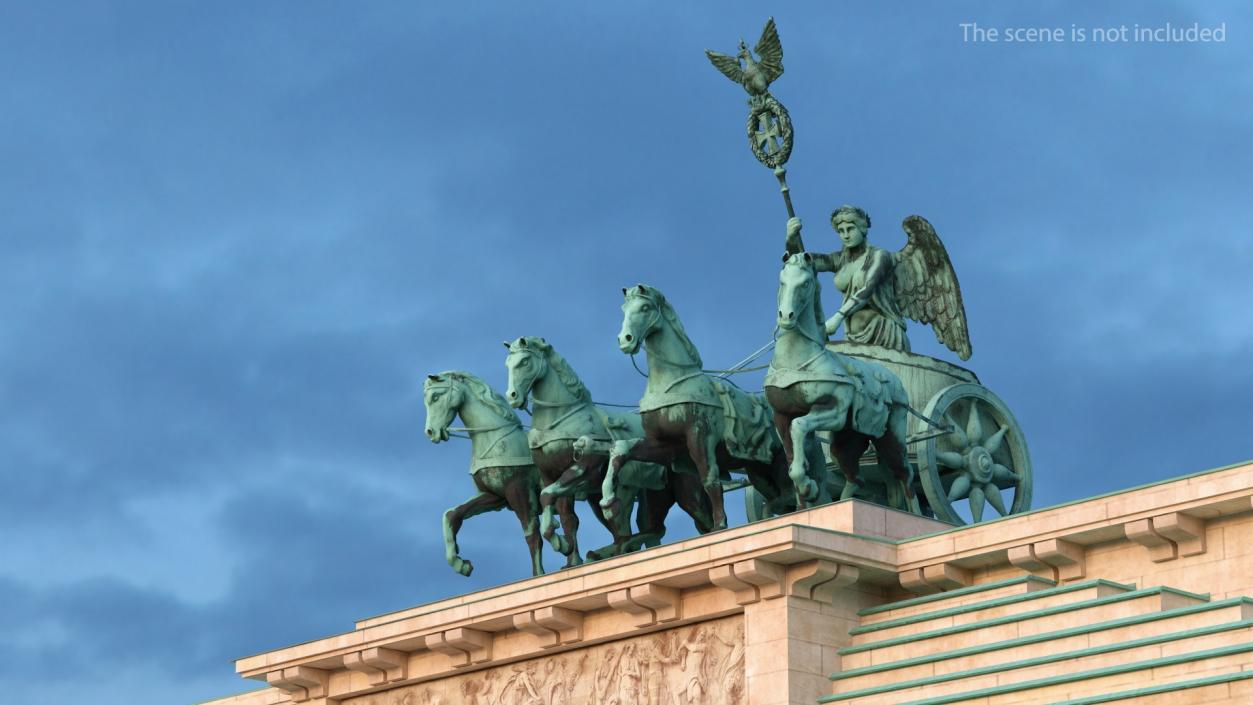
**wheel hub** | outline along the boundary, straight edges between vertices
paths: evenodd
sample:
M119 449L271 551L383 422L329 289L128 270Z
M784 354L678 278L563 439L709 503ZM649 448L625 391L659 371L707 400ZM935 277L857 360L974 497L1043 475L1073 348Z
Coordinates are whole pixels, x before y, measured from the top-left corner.
M975 481L980 484L986 483L991 480L993 473L992 469L994 462L990 454L983 447L975 446L969 452L967 456L967 465Z

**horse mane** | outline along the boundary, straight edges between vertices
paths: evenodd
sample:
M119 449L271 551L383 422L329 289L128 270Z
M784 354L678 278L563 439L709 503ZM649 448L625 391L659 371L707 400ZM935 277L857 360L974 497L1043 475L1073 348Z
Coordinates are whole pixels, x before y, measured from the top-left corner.
M521 423L503 396L478 377L467 372L454 370L440 373L439 377L447 376L463 383L475 397L497 413L501 418L520 425Z
M659 290L653 289L656 293L656 302L663 318L668 322L682 346L694 360L697 366L703 367L703 362L699 352L688 336L679 317L669 302Z
M569 364L550 344L545 354L550 367L557 376L558 380L579 399L587 401L591 400L590 392Z
M821 281L814 270L813 313L815 318L816 328L820 337L825 341L828 337L825 329L826 319L822 304L821 287Z

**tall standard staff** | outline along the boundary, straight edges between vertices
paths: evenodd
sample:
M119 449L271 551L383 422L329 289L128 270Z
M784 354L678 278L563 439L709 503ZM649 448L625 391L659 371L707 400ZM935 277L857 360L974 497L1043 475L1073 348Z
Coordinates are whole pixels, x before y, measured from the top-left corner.
M769 84L783 74L783 52L773 17L769 18L754 49L750 52L744 40L740 39L738 53L734 56L706 50L706 55L714 66L730 79L744 88L749 95L748 106L747 134L750 146L757 160L772 170L778 180L789 218L795 217L786 178L785 165L792 151L793 129L787 109L769 92Z

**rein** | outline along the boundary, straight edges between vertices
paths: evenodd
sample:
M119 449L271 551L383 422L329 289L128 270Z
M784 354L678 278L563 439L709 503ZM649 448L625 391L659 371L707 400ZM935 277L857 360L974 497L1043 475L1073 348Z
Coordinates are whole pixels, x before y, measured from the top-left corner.
M472 435L458 435L462 433L468 434L485 433L513 427L508 433L502 435L498 438L481 453L476 453L476 457L483 458L506 438L515 432L523 430L523 425L515 418L507 418L499 424L494 426L477 426L473 427L459 426L449 426L444 429L452 437L473 441ZM447 391L455 388L450 384L432 386L428 388ZM460 413L459 406L456 413Z
M564 413L551 423L546 428L534 427L542 431L549 431L553 430L576 413L591 405L591 400L575 400L570 402L558 403L544 401L537 398L532 389L531 396L532 404L536 406L555 408L571 407L568 411Z

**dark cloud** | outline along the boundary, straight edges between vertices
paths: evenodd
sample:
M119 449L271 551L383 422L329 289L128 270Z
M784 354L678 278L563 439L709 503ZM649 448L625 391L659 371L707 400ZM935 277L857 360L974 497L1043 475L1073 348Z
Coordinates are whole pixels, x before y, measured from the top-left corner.
M763 21L756 5L614 7L537 4L415 9L406 3L228 6L187 3L92 2L65 13L34 5L7 7L0 28L0 239L0 398L10 413L0 431L0 536L0 603L0 679L18 702L93 695L99 702L192 701L248 688L230 674L230 658L342 631L362 617L524 577L529 569L515 517L503 512L467 522L461 544L477 571L465 580L444 567L438 515L471 494L465 446L425 442L418 382L428 372L459 367L504 385L502 338L547 336L603 402L637 400L643 383L615 346L622 286L644 281L666 291L710 366L727 366L769 339L784 214L773 177L752 159L743 141L743 95L708 66L701 49L729 50ZM824 219L833 206L852 201L872 212L874 243L900 247L899 220L916 211L935 223L962 279L976 354L968 365L1007 402L1029 434L1039 507L1247 458L1250 322L1247 174L1253 170L1251 48L1235 31L1250 15L1241 5L1012 6L963 2L888 13L870 4L800 7L778 16L788 71L775 87L798 127L788 178L812 248L836 246ZM960 21L994 25L1228 22L1229 43L1209 46L974 46L960 42ZM912 328L916 350L948 359L927 330ZM36 694L18 688L35 674L58 684ZM585 546L608 540L587 516ZM691 535L690 521L676 514L670 537Z

